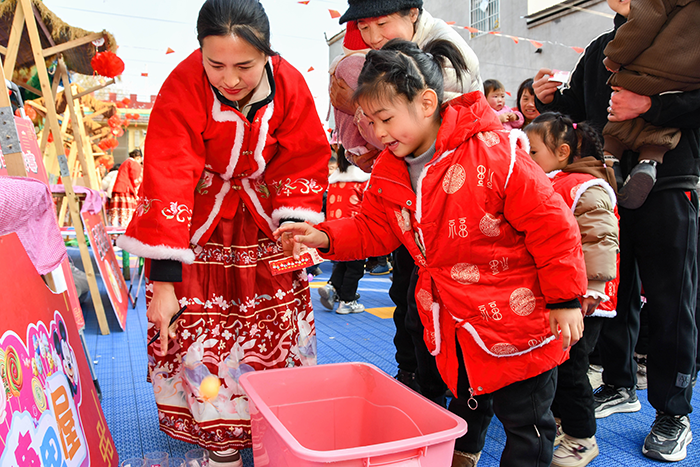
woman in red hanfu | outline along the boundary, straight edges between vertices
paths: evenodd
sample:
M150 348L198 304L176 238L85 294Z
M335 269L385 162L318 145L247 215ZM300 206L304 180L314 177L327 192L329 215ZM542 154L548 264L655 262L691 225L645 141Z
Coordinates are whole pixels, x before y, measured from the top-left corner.
M315 326L306 275L299 271L272 276L269 262L283 257L281 247L273 240L272 231L285 221L322 221L322 196L327 186L330 149L310 92L301 74L269 47L269 21L259 0L207 0L200 11L197 26L200 48L179 64L162 86L150 118L142 192L134 219L117 244L127 251L151 259L147 289L150 300L147 317L151 323L149 338L159 331L161 339L149 348L149 375L153 384L161 429L173 437L208 448L215 465L242 465L237 450L251 445L248 401L238 381L244 372L316 364ZM212 374L221 384L219 391L201 391L201 382ZM175 326L168 328L171 317L184 305L188 307Z
M126 228L133 217L137 204L137 194L142 181L142 166L143 156L141 150L137 148L129 153L129 157L120 166L115 179L108 211L108 219L111 226L120 227Z

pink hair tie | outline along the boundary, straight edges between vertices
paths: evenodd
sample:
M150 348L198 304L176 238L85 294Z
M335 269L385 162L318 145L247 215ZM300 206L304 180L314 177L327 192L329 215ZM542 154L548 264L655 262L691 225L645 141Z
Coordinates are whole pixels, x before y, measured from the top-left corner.
M577 123L573 123L573 128L576 129L577 129Z

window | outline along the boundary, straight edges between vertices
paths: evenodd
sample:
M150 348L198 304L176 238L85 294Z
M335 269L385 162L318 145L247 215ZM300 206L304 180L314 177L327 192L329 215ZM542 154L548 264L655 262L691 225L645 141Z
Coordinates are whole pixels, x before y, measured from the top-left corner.
M500 29L500 0L470 0L470 26L484 32ZM483 33L476 33L471 35L474 37Z

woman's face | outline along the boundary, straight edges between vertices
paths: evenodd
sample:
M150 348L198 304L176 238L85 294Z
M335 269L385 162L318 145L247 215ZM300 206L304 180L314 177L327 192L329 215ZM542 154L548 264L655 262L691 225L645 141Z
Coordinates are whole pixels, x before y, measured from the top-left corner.
M228 99L238 103L241 107L246 104L261 81L264 75L267 56L244 39L231 35L227 36L208 36L203 39L201 48L203 57L203 65L210 83Z
M381 49L385 43L392 39L402 39L408 41L412 40L414 33L414 25L418 18L420 11L416 8L412 8L409 15L403 16L398 13L393 13L389 15L379 17L359 19L357 22L358 28L365 43L375 50Z
M521 96L520 101L520 109L522 113L526 120L530 121L537 117L540 114L536 107L535 102L535 97L528 89L524 89Z

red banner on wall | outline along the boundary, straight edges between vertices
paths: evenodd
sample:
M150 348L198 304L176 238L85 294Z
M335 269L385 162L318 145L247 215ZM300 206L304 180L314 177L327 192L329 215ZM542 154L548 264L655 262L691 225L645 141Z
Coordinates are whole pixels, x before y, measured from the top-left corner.
M98 400L90 371L72 313L66 305L64 294L54 294L46 286L36 271L15 233L0 237L0 303L4 312L0 332L0 439L3 445L0 451L0 467L31 466L43 467L56 466L67 467L118 466L118 456Z
M128 307L128 290L113 248L100 213L81 212L81 216L92 247L96 262L113 308L122 330L125 330Z

